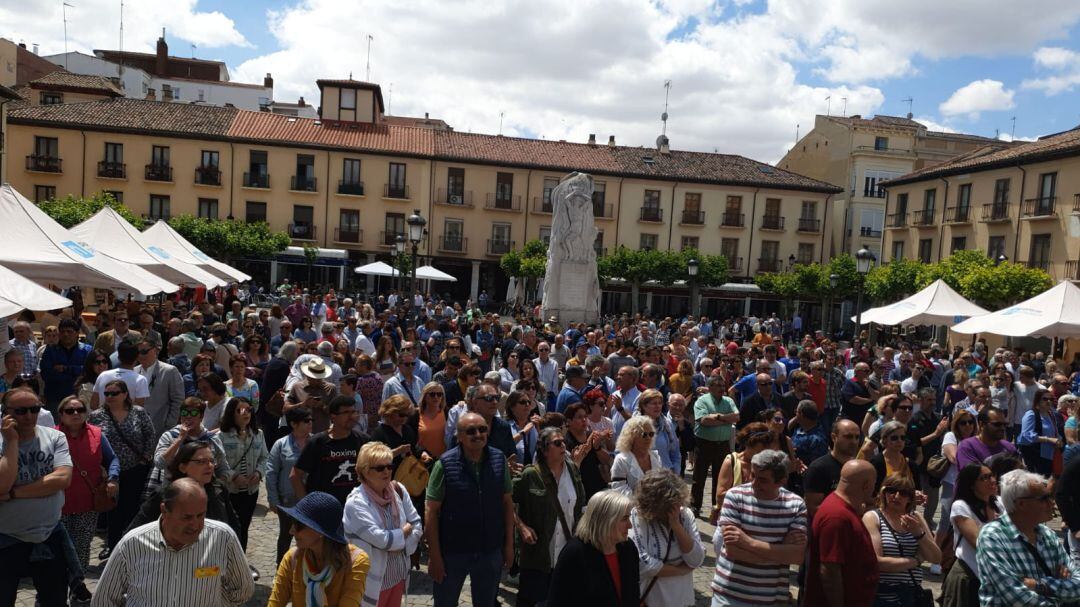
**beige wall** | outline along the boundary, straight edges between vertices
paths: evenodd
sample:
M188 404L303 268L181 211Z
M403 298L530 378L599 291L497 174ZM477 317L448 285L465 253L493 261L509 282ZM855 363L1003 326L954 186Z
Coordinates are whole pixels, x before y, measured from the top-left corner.
M1030 262L1032 235L1050 234L1050 274L1055 280L1080 278L1076 272L1076 260L1080 259L1080 209L1075 201L1080 189L1080 156L1067 159L1023 165L1023 170L1013 167L979 172L947 178L948 184L939 179L897 186L889 189L888 203L890 215L897 213L897 196L908 193L907 228L886 228L883 247L886 259L892 259L893 243L904 242L904 258L918 259L918 242L922 239L933 239L931 262L949 256L953 237L966 237L966 248L986 252L992 235L1004 237L1005 254L1010 260L1023 263ZM1057 172L1055 214L1048 217L1032 217L1024 210L1024 201L1040 197L1039 184L1041 174ZM999 222L984 221L984 205L992 204L996 180L1010 178L1007 220ZM912 226L914 212L923 209L924 191L930 188L937 189L934 221L931 226ZM971 184L970 222L955 223L949 210L956 206L959 187L965 184Z
M322 89L321 100L321 112L320 117L329 120L365 122L375 122L375 116L373 108L374 104L374 95L373 91L362 89L355 90L356 96L356 110L341 109L339 102L342 87L326 86Z
M6 39L0 38L0 84L9 88L15 86L17 81L17 47L15 43Z

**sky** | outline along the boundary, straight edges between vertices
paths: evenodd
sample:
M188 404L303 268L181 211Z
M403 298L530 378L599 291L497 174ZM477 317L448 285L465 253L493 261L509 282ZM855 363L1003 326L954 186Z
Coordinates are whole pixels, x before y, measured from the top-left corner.
M273 73L276 100L318 102L317 78L352 78L380 83L390 114L439 117L460 131L585 142L592 133L603 143L613 134L620 145L653 146L662 129L666 81L671 80L667 132L673 149L734 153L774 164L813 125L815 114L905 115L908 111L932 129L1026 140L1080 125L1080 2L1071 0L478 0L123 0L124 49L151 52L164 26L171 54L226 61L233 81L261 83L265 73ZM40 46L43 56L65 51L63 0L25 0L0 4L0 37ZM119 48L121 0L67 0L67 49L81 52Z

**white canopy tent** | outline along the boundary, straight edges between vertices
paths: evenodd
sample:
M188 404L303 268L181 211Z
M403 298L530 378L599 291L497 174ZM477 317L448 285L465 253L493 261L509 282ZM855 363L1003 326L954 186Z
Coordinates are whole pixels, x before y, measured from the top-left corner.
M373 275L374 276L396 277L400 275L400 272L398 272L390 265L380 261L378 261L358 267L353 270L357 274Z
M430 265L427 265L416 268L416 278L425 280L442 281L457 282L456 278Z
M8 183L0 186L0 221L10 245L0 248L0 262L18 275L41 284L71 285L132 291L145 295L176 292L178 285L162 279L134 265L118 261L97 252L51 218L33 203L21 195Z
M228 265L218 261L208 256L193 245L173 229L164 221L158 221L142 232L142 242L149 246L155 246L165 251L172 256L185 262L196 266L226 281L244 282L250 280L250 276Z
M226 285L225 281L195 266L174 257L160 247L144 244L140 232L111 207L105 207L89 219L71 229L72 233L99 252L120 261L135 264L160 277L177 284L201 284L209 288Z
M37 284L0 265L0 317L7 317L27 309L34 311L43 311L64 308L72 305L72 301Z
M964 334L987 333L1005 336L1034 336L1064 338L1080 338L1080 288L1068 281L1063 281L1056 286L1028 300L995 312L971 318L951 328L955 332Z
M965 299L942 280L938 279L919 292L898 302L885 306L872 308L863 312L861 318L863 323L874 323L884 325L899 325L903 324L924 325L952 325L970 317L987 314L988 311Z

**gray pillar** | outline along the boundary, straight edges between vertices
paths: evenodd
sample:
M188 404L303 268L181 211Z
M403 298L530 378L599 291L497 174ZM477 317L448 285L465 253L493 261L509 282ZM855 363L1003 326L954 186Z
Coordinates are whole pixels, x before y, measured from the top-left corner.
M271 285L276 285L278 281L278 262L275 260L271 260L270 265L270 281Z
M650 315L654 314L653 305L653 291L648 291L645 295L645 308L649 311Z
M699 287L695 280L690 284L690 313L693 318L700 318L700 296Z
M375 295L375 277L369 273L366 277L366 290L369 295ZM368 253L366 256L368 264L376 262L376 255L373 253Z
M338 291L344 291L345 283L345 273L347 268L347 264L339 267L339 282Z
M743 316L746 317L750 316L751 299L749 296L744 299L744 305Z
M478 300L479 290L479 280L480 266L481 262L477 260L472 260L471 263L470 299L474 302Z

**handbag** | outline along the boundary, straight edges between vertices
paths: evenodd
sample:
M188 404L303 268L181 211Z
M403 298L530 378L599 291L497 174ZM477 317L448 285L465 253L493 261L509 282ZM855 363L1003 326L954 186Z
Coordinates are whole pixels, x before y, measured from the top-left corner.
M87 472L72 458L72 462L78 471L78 474L87 485L91 493L94 512L107 512L113 510L117 504L116 500L108 495L107 486L107 481L104 480L95 486L90 482Z
M410 454L403 457L394 475L394 480L403 485L412 497L418 497L425 492L430 474L426 467L414 456Z
M914 591L915 607L935 607L936 604L931 590L920 585L915 578L913 572L909 569L907 572L911 579ZM902 558L906 558L903 548L895 532L889 523L882 511L878 510L877 515L885 524L885 526L893 537Z
M276 418L280 418L283 412L284 400L284 394L280 391L276 391L265 404L265 409L270 416Z
M943 479L952 465L944 454L936 454L928 460L926 468L927 475L934 479Z

